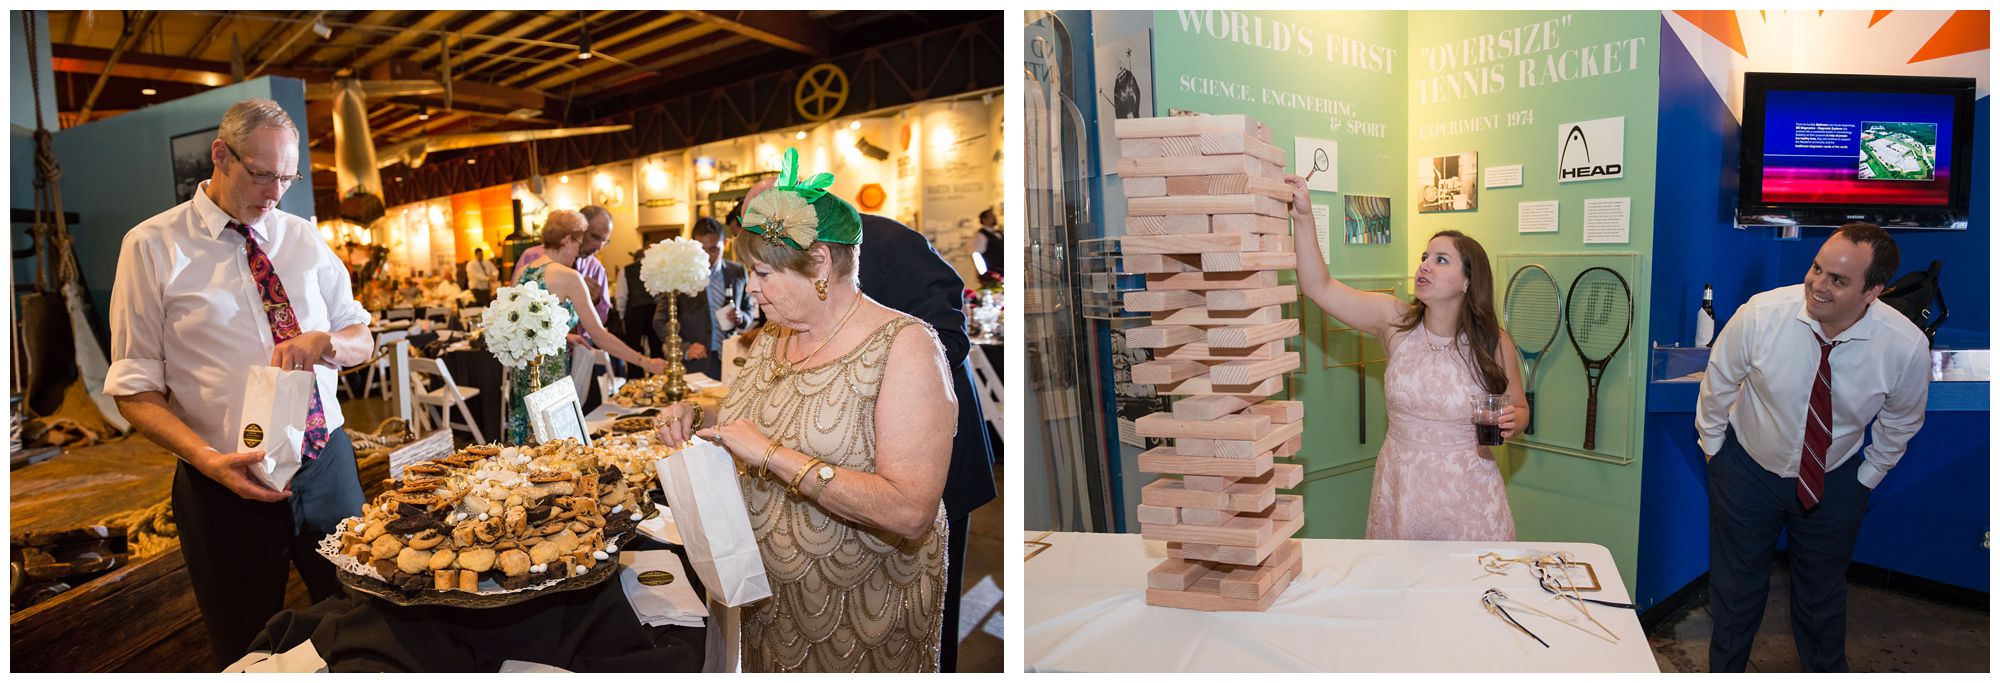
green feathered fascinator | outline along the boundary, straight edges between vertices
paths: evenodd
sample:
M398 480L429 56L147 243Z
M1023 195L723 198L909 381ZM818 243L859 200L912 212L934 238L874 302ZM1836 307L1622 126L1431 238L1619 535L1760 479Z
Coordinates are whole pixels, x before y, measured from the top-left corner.
M787 148L779 181L775 187L758 195L749 202L741 218L742 226L775 244L781 243L803 251L817 241L853 245L861 243L860 217L855 207L827 190L836 180L832 174L823 172L801 181L798 166L798 149Z

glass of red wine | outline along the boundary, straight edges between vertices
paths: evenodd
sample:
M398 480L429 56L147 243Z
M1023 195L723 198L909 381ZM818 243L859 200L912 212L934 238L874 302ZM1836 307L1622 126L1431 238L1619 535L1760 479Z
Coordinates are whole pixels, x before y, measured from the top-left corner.
M1472 412L1472 420L1476 428L1478 445L1487 446L1504 444L1503 431L1499 424L1503 409L1509 405L1508 397L1504 394L1476 394L1470 397Z

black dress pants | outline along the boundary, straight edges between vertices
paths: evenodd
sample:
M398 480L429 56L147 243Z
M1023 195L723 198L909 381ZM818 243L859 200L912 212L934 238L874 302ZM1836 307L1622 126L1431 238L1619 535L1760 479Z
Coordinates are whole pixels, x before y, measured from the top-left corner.
M1844 672L1849 668L1845 650L1846 576L1871 491L1856 478L1863 455L1858 453L1826 475L1821 505L1808 514L1796 498L1797 478L1779 477L1760 466L1741 446L1732 429L1708 466L1711 531L1710 609L1715 623L1710 648L1711 672L1743 672L1762 619L1780 530L1786 532L1790 573L1790 615L1794 641L1806 672Z
M305 461L291 482L292 497L282 502L264 503L242 498L184 462L177 466L172 493L172 505L180 536L181 550L218 666L224 666L241 658L268 620L282 608L290 566L296 566L314 603L342 593L333 565L315 552L319 541L331 533L343 519L360 514L363 499L352 444L344 429L334 428L319 458Z

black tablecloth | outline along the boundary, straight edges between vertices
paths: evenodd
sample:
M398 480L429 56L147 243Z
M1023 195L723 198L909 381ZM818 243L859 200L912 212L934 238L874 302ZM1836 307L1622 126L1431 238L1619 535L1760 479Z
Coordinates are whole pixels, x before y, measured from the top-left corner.
M333 672L429 671L450 672L495 672L505 660L533 662L580 672L700 672L704 665L706 628L669 626L647 627L639 622L615 577L590 588L551 594L512 606L487 609L395 606L381 599L353 591L302 610L279 612L252 644L251 651L286 652L308 639ZM630 550L672 549L688 567L684 550L643 537L631 544ZM698 595L706 595L698 580L690 575Z
M477 388L480 394L465 401L486 440L495 443L502 441L502 428L504 368L489 350L459 350L444 354L443 364L461 388Z

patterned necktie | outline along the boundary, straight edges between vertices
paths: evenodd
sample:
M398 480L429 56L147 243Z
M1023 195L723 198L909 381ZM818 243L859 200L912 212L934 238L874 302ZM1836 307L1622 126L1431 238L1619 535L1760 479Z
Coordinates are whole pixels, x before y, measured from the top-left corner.
M707 291L708 306L713 320L722 308L724 300L724 292L722 272L718 269L712 271L709 280ZM711 324L711 338L708 344L712 356L720 346L722 338L722 331L719 325Z
M1808 512L1819 506L1824 487L1825 467L1825 454L1831 442L1831 392L1830 351L1844 341L1828 342L1814 333L1821 352L1814 384L1810 395L1809 412L1806 423L1796 497Z
M268 257L258 245L246 226L232 221L226 227L245 237L245 249L252 276L258 286L271 328L274 344L279 344L299 335L300 331L286 292ZM302 448L307 459L315 459L329 438L316 378L309 403L307 427Z

